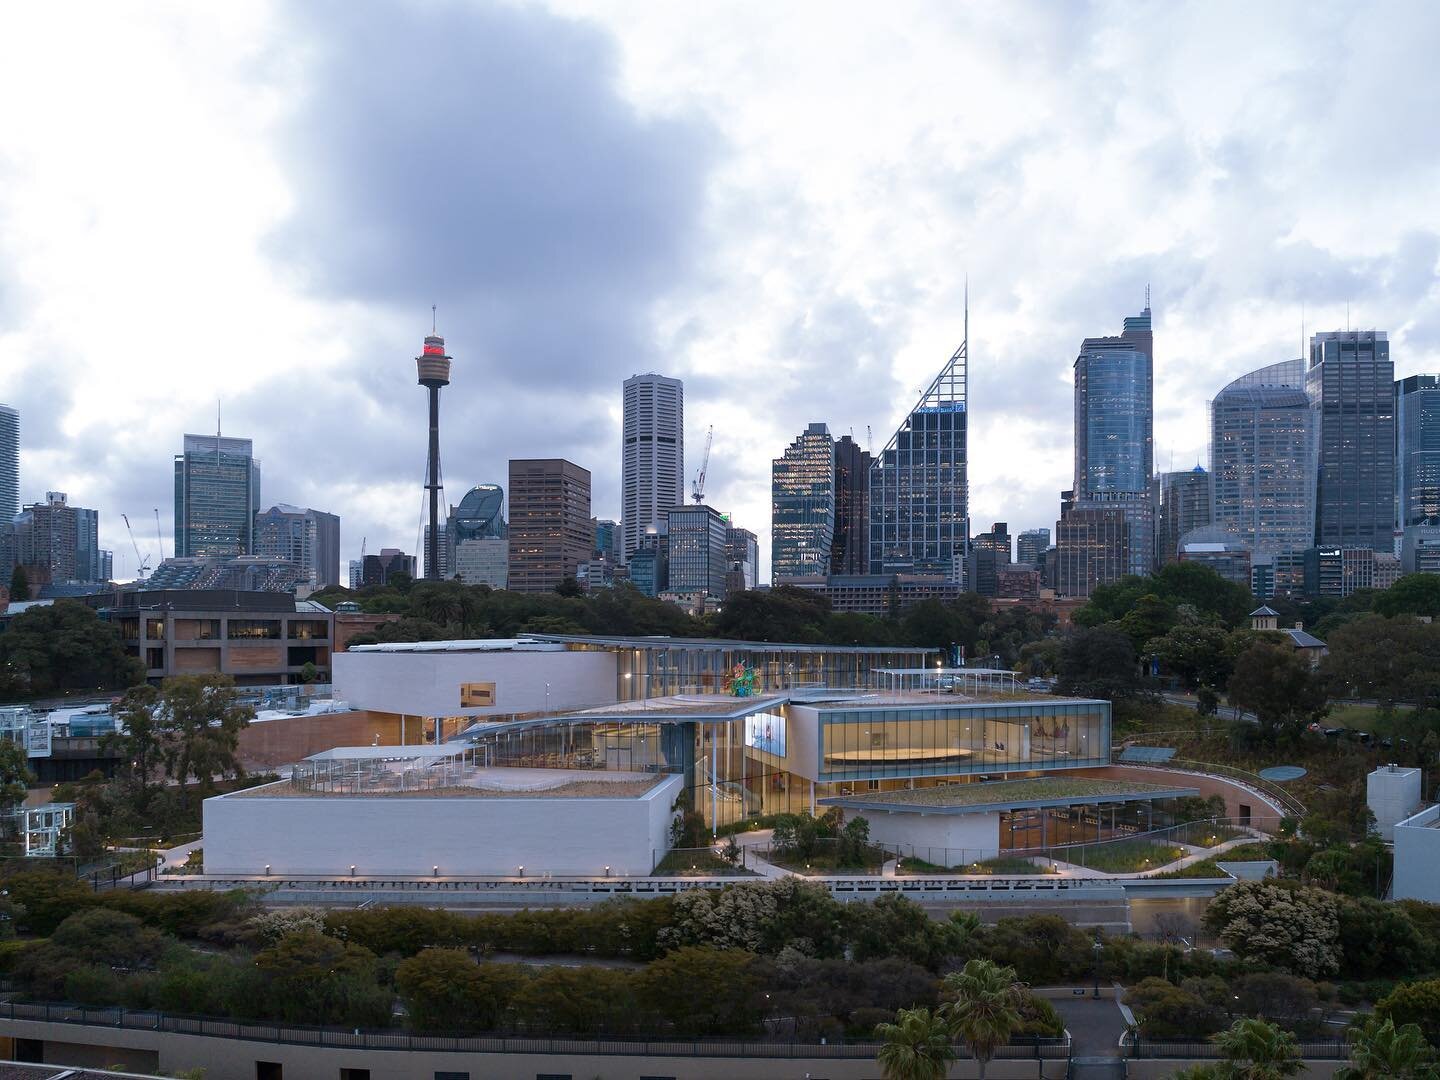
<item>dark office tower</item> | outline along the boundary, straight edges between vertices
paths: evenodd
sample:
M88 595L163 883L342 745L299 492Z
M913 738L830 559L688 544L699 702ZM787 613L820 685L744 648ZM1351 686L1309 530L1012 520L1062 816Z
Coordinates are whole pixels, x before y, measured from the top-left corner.
M824 575L829 572L836 517L836 470L834 445L825 423L812 423L784 451L781 457L772 461L772 582L779 584L787 579L803 576ZM673 580L676 560L672 551L671 572ZM672 522L671 537L675 536Z
M1315 477L1310 403L1304 389L1306 361L1297 359L1267 366L1233 380L1210 402L1212 524L1249 549L1253 555L1305 550L1313 544Z
M1021 531L1016 540L1016 559L1018 563L1031 565L1039 569L1043 567L1045 551L1050 547L1051 531L1048 527Z
M70 505L64 492L46 492L46 502L27 506L14 520L15 563L29 568L32 582L40 579L51 584L89 584L109 580L105 574L98 545L98 511Z
M7 405L0 405L0 521L9 522L19 511L19 477L18 464L19 442L19 415L17 410Z
M683 382L650 372L625 380L623 387L622 422L622 514L620 562L627 562L650 527L655 526L670 508L686 503L684 455L684 401Z
M451 357L445 353L444 339L433 333L425 338L421 356L416 357L418 384L427 387L429 423L426 491L428 495L428 526L424 564L424 575L427 579L438 580L442 577L441 554L441 530L439 517L441 484L440 479L439 406L440 389L450 383Z
M1113 582L1124 576L1131 559L1129 523L1123 510L1115 506L1074 507L1057 525L1053 586L1059 596L1074 598L1088 598L1096 586Z
M979 534L972 538L967 559L966 585L969 590L984 596L993 597L998 595L998 572L1011 563L1011 539L1007 523L1000 522L994 524L989 532Z
M290 561L300 568L302 581L311 589L317 590L340 584L339 575L339 518L335 515L285 504L278 504L256 515L255 555Z
M1397 532L1416 525L1440 525L1440 374L1419 374L1397 381L1394 385L1394 405L1396 432Z
M758 539L752 531L732 525L727 529L726 542L726 558L727 568L726 595L755 588L758 580Z
M1188 532L1211 524L1211 492L1210 475L1202 466L1196 465L1192 470L1161 473L1158 479L1159 502L1157 515L1155 564L1157 568L1179 561L1180 541Z
M251 439L185 434L183 454L174 458L174 487L175 557L253 555L255 515L260 508L260 463L254 459Z
M509 461L509 481L508 588L516 592L549 592L565 579L577 577L580 564L590 562L593 549L593 534L590 527L591 477L589 471L563 459L529 459Z
M1394 378L1385 331L1340 331L1313 335L1305 388L1311 405L1317 455L1315 545L1324 548L1364 548L1391 553L1396 517Z
M618 555L617 542L620 529L618 523L609 519L597 519L592 519L594 535L594 554L597 559L602 559L615 564Z
M834 574L869 574L869 494L868 487L871 456L847 434L835 443L835 526L829 573Z
M1151 490L1153 443L1153 339L1149 303L1139 316L1126 317L1121 336L1085 339L1074 365L1075 505L1079 508L1119 509L1127 521L1128 561L1123 573L1146 575L1152 570L1153 554L1154 507Z
M727 522L719 512L703 504L672 507L666 515L668 562L666 592L722 600L725 596L727 573Z
M968 311L965 338L873 463L870 472L870 573L875 574L910 574L938 576L963 583L964 559L969 539L967 417L968 369Z

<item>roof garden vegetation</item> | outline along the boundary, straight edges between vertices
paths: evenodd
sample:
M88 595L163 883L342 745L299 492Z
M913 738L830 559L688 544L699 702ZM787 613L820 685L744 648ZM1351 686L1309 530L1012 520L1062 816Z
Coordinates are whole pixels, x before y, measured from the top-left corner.
M1111 797L1142 797L1184 786L1179 783L1170 786L1146 783L1079 777L1057 776L1011 781L954 784L867 794L853 797L856 801L936 808L979 806L1020 802L1062 799L1090 800Z

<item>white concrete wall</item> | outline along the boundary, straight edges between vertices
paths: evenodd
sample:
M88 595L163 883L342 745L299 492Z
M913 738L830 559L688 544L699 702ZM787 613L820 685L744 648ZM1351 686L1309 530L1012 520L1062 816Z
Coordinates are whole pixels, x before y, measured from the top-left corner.
M357 876L430 876L435 865L441 876L514 876L522 865L526 875L603 875L607 865L614 875L646 875L668 848L671 806L684 784L680 775L670 775L641 798L555 798L355 796L266 797L262 794L212 797L203 804L205 873L231 875L263 874L268 864L273 875L345 877L354 863Z
M1416 768L1382 766L1367 775L1367 805L1376 818L1376 828L1381 838L1388 842L1393 840L1394 824L1414 814L1421 804L1421 771Z
M887 845L899 845L904 853L909 854L913 848L947 849L955 853L950 863L991 858L1000 852L1000 816L998 812L967 814L924 814L912 812L903 813L871 810L847 810L847 819L857 816L864 817L870 823L870 840ZM940 862L945 859L928 859L923 850L914 852L919 858Z
M789 771L812 782L819 776L820 760L820 731L819 710L811 706L791 704L789 708L789 725L787 733L787 754Z
M1440 826L1440 805L1432 806L1409 818L1396 824L1393 830L1394 846L1393 899L1413 899L1440 904Z
M617 669L615 653L604 651L438 652L344 652L333 655L334 696L358 709L423 716L495 715L542 711L548 704L551 710L610 703L616 701ZM496 683L494 707L460 708L460 688L463 683Z

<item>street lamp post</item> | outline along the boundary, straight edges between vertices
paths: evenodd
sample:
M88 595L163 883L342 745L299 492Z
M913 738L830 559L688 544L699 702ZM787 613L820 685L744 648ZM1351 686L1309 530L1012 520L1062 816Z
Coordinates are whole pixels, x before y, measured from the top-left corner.
M1100 930L1096 928L1094 935L1094 941L1092 946L1094 961L1093 968L1094 982L1093 995L1095 999L1099 1000L1099 981L1100 961L1103 950Z

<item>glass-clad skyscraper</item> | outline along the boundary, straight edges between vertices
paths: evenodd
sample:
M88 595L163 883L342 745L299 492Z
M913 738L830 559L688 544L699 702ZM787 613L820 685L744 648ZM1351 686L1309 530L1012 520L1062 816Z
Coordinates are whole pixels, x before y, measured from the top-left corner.
M251 439L188 434L184 435L184 452L174 458L174 497L175 553L176 557L254 554L255 516L260 507L260 464L254 457Z
M1316 500L1314 544L1327 548L1371 548L1377 551L1392 552L1396 515L1394 377L1385 331L1351 331L1319 333L1312 337L1306 389L1312 412L1316 450Z
M472 487L464 496L458 506L452 508L446 523L447 565L450 575L470 585L485 584L495 588L505 588L508 580L508 544L506 524L503 515L504 491L500 484L488 483Z
M962 342L870 467L870 573L875 574L924 574L962 581L969 534L968 499L968 343Z
M836 476L834 443L825 424L812 422L772 463L772 582L779 584L788 578L828 574L835 529L836 503Z
M655 526L669 509L686 502L684 454L684 394L682 381L649 372L623 381L622 427L622 518L621 561L628 561L648 529Z
M7 523L17 515L20 509L18 456L19 452L19 415L17 410L7 405L0 405L0 519Z
M1202 466L1197 465L1191 470L1166 472L1159 475L1156 485L1160 500L1156 509L1156 568L1178 561L1181 539L1190 531L1210 525L1212 512L1211 478Z
M1299 359L1266 366L1233 380L1210 402L1213 524L1254 553L1274 553L1306 549L1314 543L1315 469L1313 447L1313 420L1308 397L1304 391L1305 363Z
M1394 404L1396 433L1397 532L1416 525L1440 525L1440 374L1418 374L1394 382Z

